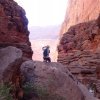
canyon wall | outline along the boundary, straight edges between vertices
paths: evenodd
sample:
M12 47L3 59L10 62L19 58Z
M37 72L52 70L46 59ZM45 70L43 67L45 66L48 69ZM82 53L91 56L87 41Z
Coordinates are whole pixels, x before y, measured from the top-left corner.
M100 15L99 17L100 9L100 0L70 0L69 3L70 4L63 24L60 32L62 36L61 37L58 48L58 62L59 62L65 65L71 72L75 77L76 75L77 80L86 85L90 91L93 90L95 97L96 95L99 99L100 97Z
M56 100L60 99L67 100L96 100L95 98L91 96L87 90L82 84L78 83L74 76L70 73L66 67L61 64L57 63L48 63L48 64L44 62L37 62L30 60L32 57L32 53L31 46L29 40L29 33L27 27L28 21L25 15L25 11L15 2L12 0L0 0L0 100L41 100L47 100L47 96L48 96L48 100ZM98 25L94 21L92 28L96 29L96 35L94 31L93 34L94 32L92 39L90 34L90 36L91 42L95 39L97 40L95 44L97 48L98 42L99 42L96 36L99 34L99 30L97 33L99 23ZM36 92L35 87L33 83L40 85L40 87L37 87L37 91ZM51 96L51 99L49 95L48 95L47 88ZM100 76L99 72L97 72L98 77ZM43 99L39 98L43 95ZM44 90L40 88L43 86ZM97 27L97 28L93 26L97 25ZM95 54L98 55L98 53Z
M97 25L100 25L96 23L98 23L98 20L93 20L93 21L81 23L77 25L70 27L68 31L64 34L63 35L60 41L58 48L58 62L62 63L62 64L66 65L67 68L75 75L77 79L88 87L91 85L89 84L94 84L96 85L95 92L99 91L98 92L99 96L100 99L100 69L100 26ZM99 70L96 71L96 69L99 69Z
M14 98L11 100L18 100L23 97L23 93L22 84L23 77L21 76L20 67L23 62L27 60L32 59L32 52L33 54L31 47L31 43L29 41L29 32L27 27L28 23L28 21L25 15L26 15L25 12L22 7L20 7L17 3L12 0L0 0L0 89L2 89L5 85L10 86L10 88L12 89L8 90L9 95L10 95ZM0 91L0 100L4 98L5 100L9 99L1 96L1 91L5 91L3 90ZM1 83L4 83L4 85L3 87ZM6 95L8 94L4 93L5 96L8 96Z
M68 0L68 8L66 12L65 19L62 25L61 29L60 34L62 34L66 32L70 26L75 25L79 23L86 22L92 20L97 19L98 16L100 12L100 0Z
M25 12L22 7L18 6L18 4L12 0L0 0L0 48L6 47L9 46L14 46L20 48L23 52L24 57L32 58L32 51L30 46L31 46L30 42L29 41L29 32L27 28L28 22L28 21L25 15Z

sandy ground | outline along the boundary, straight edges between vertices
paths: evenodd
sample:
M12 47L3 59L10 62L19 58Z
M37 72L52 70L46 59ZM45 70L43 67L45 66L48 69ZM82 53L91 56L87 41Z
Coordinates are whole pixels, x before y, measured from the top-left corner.
M43 54L42 47L48 45L50 46L50 53L51 61L56 62L57 60L57 48L58 40L52 39L37 39L35 40L31 40L32 49L34 52L33 56L33 60L36 60L43 61Z

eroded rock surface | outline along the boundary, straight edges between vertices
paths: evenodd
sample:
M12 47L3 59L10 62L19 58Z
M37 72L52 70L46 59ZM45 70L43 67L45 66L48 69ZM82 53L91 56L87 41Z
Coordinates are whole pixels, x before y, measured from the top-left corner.
M86 22L97 19L97 18L100 13L100 1L98 0L93 1L95 0L68 0L68 6L65 17L64 21L61 28L60 34L64 34L72 25L74 25L84 22Z
M0 100L2 99L1 96L5 95L6 96L8 95L6 93L7 93L9 93L9 96L12 95L13 99L14 100L19 98L19 93L22 92L23 92L22 89L21 80L22 80L20 71L20 67L24 60L23 60L22 56L23 54L21 50L15 47L9 46L8 47L0 49L0 88L1 89L2 85L2 83L5 85L6 85L11 87L13 87L9 89L11 90L4 90L5 89L8 89L4 87L1 91L0 89L0 96ZM8 91L7 92L4 94L2 94L2 91L3 91ZM5 97L4 98L3 96L3 100L5 100ZM8 96L7 99L9 99Z
M63 98L61 100L97 100L90 94L89 94L88 90L85 87L85 90L83 85L83 87L78 85L82 83L78 83L78 82L75 78L68 70L66 67L59 63L47 63L36 61L32 62L34 61L27 61L22 64L21 69L22 73L26 76L26 82L34 83L33 84L33 86L43 89L52 96L52 95L55 96L55 99L51 99L54 100L59 100L61 99L59 98ZM49 98L49 99L44 98L43 100L51 100L50 97ZM87 93L84 94L82 91L82 90ZM58 97L59 97L58 99L56 98Z
M11 79L14 73L13 72L15 69L19 67L19 64L18 66L14 66L14 68L13 68L10 66L9 65L13 63L17 60L21 58L22 56L22 51L21 50L14 47L8 46L10 47L8 47L1 49L0 50L0 82L3 81L7 80L5 79L8 78L10 79L6 79L11 81Z
M30 46L29 37L28 38L29 32L27 28L28 22L28 21L25 15L25 12L22 7L18 6L18 4L12 0L0 0L0 48L6 47L9 46L14 46L21 49L23 52L23 56L28 58L32 58L32 51Z
M58 62L62 63L62 64L66 65L66 66L78 79L80 81L88 87L89 85L94 84L95 84L95 89L94 91L98 94L94 94L100 96L100 91L99 93L100 87L99 89L100 85L99 79L100 75L99 74L100 72L98 72L99 70L96 72L96 68L100 69L100 26L99 28L100 20L99 22L100 17L96 20L95 20L78 24L79 25L75 25L70 28L69 28L68 32L66 32L63 36L60 41L60 43L58 47Z
M9 95L11 95L12 96L14 100L18 100L23 98L23 92L22 85L21 80L22 82L22 77L20 71L20 67L23 62L27 60L32 59L32 52L31 45L29 41L29 32L27 27L28 23L28 21L26 17L26 14L23 8L18 5L15 1L11 0L0 0L0 87L2 87L2 85L8 85L14 88L7 91ZM1 89L0 94L0 100L2 99L1 96L2 96ZM2 98L6 100L10 98L5 99L4 97ZM5 93L4 94L7 96ZM1 84L2 83L4 84ZM4 89L3 90L4 92Z

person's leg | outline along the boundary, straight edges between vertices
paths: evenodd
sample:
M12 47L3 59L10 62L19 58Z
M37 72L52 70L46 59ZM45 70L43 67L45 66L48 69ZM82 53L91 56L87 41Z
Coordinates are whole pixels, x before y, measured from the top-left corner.
M51 58L49 56L48 58L48 62L51 62Z
M49 56L49 60L51 63L51 58Z
M48 62L48 58L46 58L46 62Z
M47 57L43 57L44 61L44 62L48 62L48 58Z
M43 62L45 62L45 57L43 57Z

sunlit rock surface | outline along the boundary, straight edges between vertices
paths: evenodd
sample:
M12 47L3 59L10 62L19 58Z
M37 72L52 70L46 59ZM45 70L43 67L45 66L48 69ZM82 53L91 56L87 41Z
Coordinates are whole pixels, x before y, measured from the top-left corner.
M70 26L75 25L79 23L90 21L96 19L97 19L98 16L100 12L100 0L68 0L69 3L67 4L69 5L67 11L66 12L65 19L62 25L61 29L60 34L62 34L66 32Z

